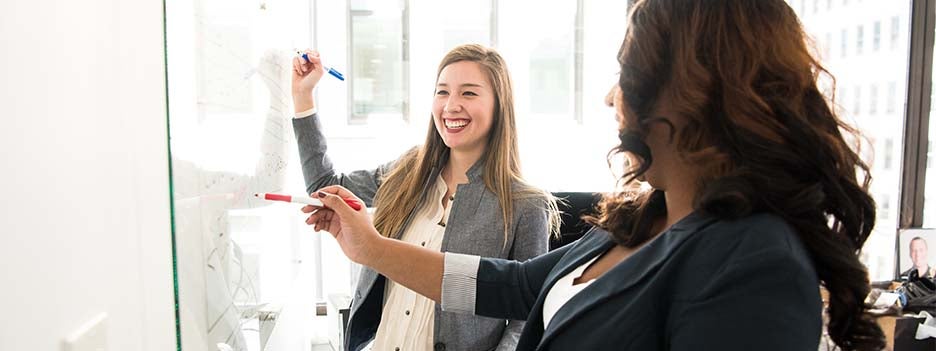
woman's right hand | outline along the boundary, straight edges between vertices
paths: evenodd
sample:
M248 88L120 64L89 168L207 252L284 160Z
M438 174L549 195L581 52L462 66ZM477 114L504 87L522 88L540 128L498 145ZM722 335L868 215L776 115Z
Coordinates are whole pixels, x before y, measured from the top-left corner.
M323 66L318 52L313 50L306 49L293 58L292 85L292 91L295 109L297 113L309 110L315 106L312 97L312 92L324 73ZM301 54L305 54L308 60L302 57Z
M343 199L352 199L360 203L365 203L347 189L337 185L321 188L310 196L320 199L323 203L324 207L309 205L303 207L301 211L312 214L307 218L306 223L314 226L315 231L327 231L336 239L345 255L354 262L369 266L378 259L380 241L384 239L375 229L365 207L355 211Z

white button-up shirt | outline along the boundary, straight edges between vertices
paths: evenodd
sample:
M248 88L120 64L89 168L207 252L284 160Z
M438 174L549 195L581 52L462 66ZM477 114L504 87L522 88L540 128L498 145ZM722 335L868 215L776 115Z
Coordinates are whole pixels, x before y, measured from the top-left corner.
M411 290L388 279L385 290L385 300L380 322L372 349L376 351L417 350L433 350L435 302ZM445 230L445 226L451 207L451 201L443 210L442 201L448 189L444 181L440 175L436 181L434 191L429 195L427 203L422 207L404 232L400 240L435 250L440 250Z
M595 279L584 282L578 284L574 284L574 280L582 276L585 270L602 255L598 255L566 275L556 282L549 291L544 301L543 310L543 323L544 329L548 327L552 319L561 307L592 283Z

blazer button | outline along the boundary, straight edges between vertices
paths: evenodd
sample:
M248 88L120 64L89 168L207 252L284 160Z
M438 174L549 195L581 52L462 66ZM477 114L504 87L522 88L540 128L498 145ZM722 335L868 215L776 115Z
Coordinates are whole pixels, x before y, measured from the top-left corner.
M444 351L446 348L445 344L441 342L437 342L434 346L434 350L437 351Z

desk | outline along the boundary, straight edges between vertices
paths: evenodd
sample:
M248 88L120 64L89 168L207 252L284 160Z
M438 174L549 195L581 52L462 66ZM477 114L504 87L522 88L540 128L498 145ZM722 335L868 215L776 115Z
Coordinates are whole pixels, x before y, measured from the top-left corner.
M888 351L892 351L894 346L894 337L895 327L897 316L884 316L876 318L876 321L883 331L885 335L886 345L885 349Z
M884 350L893 351L894 343L894 335L897 316L881 316L875 318L875 320L884 333L886 345ZM827 309L829 298L828 293L825 288L820 288L820 293L823 303L823 309ZM823 339L825 339L827 330L826 320L827 316L823 316L824 321L823 326ZM893 282L889 290L895 289L899 286L899 282Z

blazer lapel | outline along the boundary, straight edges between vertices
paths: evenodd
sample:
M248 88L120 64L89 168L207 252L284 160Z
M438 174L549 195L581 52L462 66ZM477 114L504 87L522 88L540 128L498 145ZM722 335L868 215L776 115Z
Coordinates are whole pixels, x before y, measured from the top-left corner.
M568 245L573 245L548 274L541 289L537 300L533 307L524 327L520 342L517 346L518 350L531 348L539 343L544 332L543 317L543 305L546 294L559 279L589 259L606 251L615 245L607 232L599 228L593 227L579 240Z
M571 322L602 302L626 290L643 281L649 275L656 271L660 265L670 257L670 253L677 249L693 234L714 221L694 212L648 243L631 256L608 271L583 290L577 294L558 310L545 330L539 345L545 345L560 331ZM583 255L580 259L570 260L568 265L562 267L561 272L548 281L550 289L555 281L596 255L602 253L614 245L606 234L606 240L611 244L596 246L596 250L590 250L591 255ZM547 290L543 290L541 294L541 300L545 298ZM605 250L594 253L602 248Z
M583 238L584 241L571 251L564 255L564 257L556 264L554 269L550 272L540 293L543 298L557 281L582 264L586 263L590 259L605 252L613 247L615 244L608 233L603 230L596 228L592 228Z

